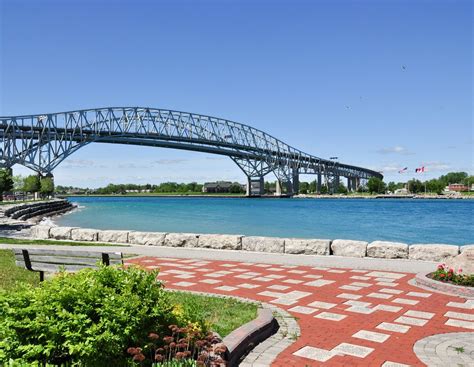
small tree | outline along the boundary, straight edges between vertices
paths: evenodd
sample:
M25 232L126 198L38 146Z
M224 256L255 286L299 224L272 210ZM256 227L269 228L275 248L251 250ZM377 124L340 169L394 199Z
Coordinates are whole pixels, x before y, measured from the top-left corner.
M13 188L13 180L11 175L11 171L8 169L0 169L0 201L4 200L3 199L3 195L4 193L12 190Z
M51 195L54 191L54 181L52 177L45 177L40 179L40 191L42 196L46 196Z
M337 193L342 194L347 194L348 191L346 187L341 183L340 183L338 188L337 189Z
M384 193L386 190L386 184L380 178L376 177L372 177L368 180L367 185L368 191L371 193Z
M31 176L27 176L24 180L24 184L23 191L30 193L40 192L41 186L40 179L38 175L29 175Z

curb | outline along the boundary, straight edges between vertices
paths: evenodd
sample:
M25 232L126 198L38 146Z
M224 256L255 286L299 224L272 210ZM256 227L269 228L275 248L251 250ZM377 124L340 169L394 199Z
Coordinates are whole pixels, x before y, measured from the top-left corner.
M474 287L469 287L456 285L435 280L428 277L428 273L417 273L414 279L414 283L418 286L437 292L453 296L456 296L470 299L474 299Z

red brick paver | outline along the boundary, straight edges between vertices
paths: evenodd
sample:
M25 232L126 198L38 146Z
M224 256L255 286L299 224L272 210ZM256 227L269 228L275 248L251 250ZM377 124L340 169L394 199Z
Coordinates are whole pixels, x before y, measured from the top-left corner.
M433 334L465 331L474 331L474 301L430 292L407 284L415 275L410 274L365 270L332 269L297 266L184 259L143 257L126 261L151 269L161 268L159 278L165 282L167 288L198 291L239 296L275 304L285 309L297 318L302 333L294 344L281 353L274 362L272 366L382 366L389 362L415 366L423 366L412 350L417 340Z

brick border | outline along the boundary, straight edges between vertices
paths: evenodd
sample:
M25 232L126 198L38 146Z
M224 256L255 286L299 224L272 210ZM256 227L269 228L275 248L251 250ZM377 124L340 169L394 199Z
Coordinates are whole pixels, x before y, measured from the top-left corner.
M247 298L235 296L195 291L167 288L168 291L179 292L202 295L219 298L230 298L244 302L261 305L257 318L243 325L236 329L223 339L223 343L228 347L230 353L228 367L238 366L245 367L249 367L258 365L259 367L270 366L280 353L296 341L300 334L300 328L294 317L286 311L277 306Z
M429 273L419 273L415 275L414 281L415 285L423 287L425 289L427 288L433 291L449 295L461 297L470 299L474 299L474 287L470 287L460 286L456 285L435 280L428 277L431 272Z

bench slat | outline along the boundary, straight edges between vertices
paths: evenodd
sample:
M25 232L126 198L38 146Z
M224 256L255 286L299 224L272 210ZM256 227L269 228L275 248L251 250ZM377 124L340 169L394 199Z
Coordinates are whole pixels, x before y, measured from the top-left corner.
M97 268L97 266L93 265L86 265L88 266L80 265L66 265L52 264L38 263L34 263L31 268L35 271L42 271L47 272L56 273L62 270L63 269L68 272L74 272L87 268ZM22 261L16 261L16 265L20 266L25 267L25 263Z
M122 259L122 252L113 252L85 251L61 250L37 249L27 249L30 256L35 255L42 255L75 257L82 257L101 258L101 253L107 253L110 259ZM18 255L22 256L22 249L14 249L15 255L20 254Z
M95 258L66 257L56 256L45 256L31 255L30 258L31 263L40 263L63 264L68 264L91 265L95 265L99 262L102 263L102 256ZM123 261L115 259L117 260L110 260L109 264L121 264ZM22 259L17 259L20 260Z

